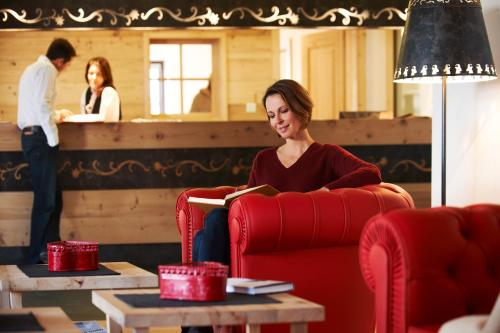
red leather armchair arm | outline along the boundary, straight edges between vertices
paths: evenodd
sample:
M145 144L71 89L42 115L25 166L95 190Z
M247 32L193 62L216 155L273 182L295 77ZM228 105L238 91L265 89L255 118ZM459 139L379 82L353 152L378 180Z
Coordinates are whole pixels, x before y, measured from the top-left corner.
M462 209L445 207L417 210L399 210L376 216L368 222L361 236L360 245L360 263L365 282L375 294L377 333L436 332L445 321L461 316L470 314L489 313L500 290L500 206L492 205L474 205Z
M193 205L190 205L187 201L189 196L208 198L224 198L227 194L232 193L242 188L227 186L219 186L221 187L209 188L197 188L189 189L181 193L177 199L176 206L176 221L181 239L182 253L182 262L189 263L192 261L192 248L194 235L201 229L203 228L204 222L205 212Z

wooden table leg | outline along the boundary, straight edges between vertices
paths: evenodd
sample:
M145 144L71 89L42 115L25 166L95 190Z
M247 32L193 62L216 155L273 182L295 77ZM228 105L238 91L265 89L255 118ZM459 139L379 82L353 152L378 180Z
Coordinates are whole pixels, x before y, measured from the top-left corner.
M307 333L308 329L307 323L291 323L290 326L290 332L293 333Z
M260 333L261 331L261 329L260 324L247 324L246 327L246 333Z
M106 319L107 333L121 333L122 331L122 327L108 315L106 315Z
M13 308L22 308L22 294L21 292L17 292L11 291L10 294L10 307Z

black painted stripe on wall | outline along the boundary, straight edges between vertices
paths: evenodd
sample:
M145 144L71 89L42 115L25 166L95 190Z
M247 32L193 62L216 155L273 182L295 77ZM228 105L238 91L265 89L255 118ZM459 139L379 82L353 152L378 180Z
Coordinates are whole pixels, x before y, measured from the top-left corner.
M246 183L255 154L263 148L188 148L186 149L162 149L61 151L58 167L60 179L63 190L130 189L209 187L221 185L240 185ZM416 182L430 182L431 172L431 144L422 145L388 145L348 146L344 147L360 158L376 164L381 170L384 181L393 183ZM0 191L31 191L31 178L29 169L21 152L1 152L0 157Z
M150 0L146 1L130 0L79 0L65 1L43 0L34 1L28 0L1 0L0 5L0 13L3 18L0 22L0 29L34 29L73 28L78 27L91 28L178 27L240 27L263 26L351 26L355 27L404 26L408 0L338 0L334 1L322 0L271 0L200 0L196 1L174 0Z
M157 273L157 265L179 263L181 262L181 243L152 243L150 244L99 244L99 262L110 262L125 261L142 268L147 269L154 273ZM6 265L19 264L26 255L29 247L0 247L0 265Z

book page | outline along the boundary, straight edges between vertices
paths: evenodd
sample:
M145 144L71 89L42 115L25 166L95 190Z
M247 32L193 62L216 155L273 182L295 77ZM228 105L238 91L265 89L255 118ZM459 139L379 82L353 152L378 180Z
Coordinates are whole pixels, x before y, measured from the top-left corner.
M192 197L188 197L188 202L193 204L195 205L202 210L207 213L211 211L212 209L217 208L222 208L226 206L226 200L224 199L214 199L206 198Z
M251 193L258 193L269 196L272 196L278 193L279 193L279 191L270 185L266 184L264 185L257 186L255 187L249 188L239 191L226 195L225 199L229 201L233 200L238 197L244 194Z

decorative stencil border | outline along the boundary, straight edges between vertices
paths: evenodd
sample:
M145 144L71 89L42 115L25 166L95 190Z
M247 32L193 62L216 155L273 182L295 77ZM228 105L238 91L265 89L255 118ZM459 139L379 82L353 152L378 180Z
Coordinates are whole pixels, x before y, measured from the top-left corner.
M262 148L192 148L188 149L105 150L87 151L61 151L58 172L63 190L166 188L209 187L221 185L237 185L246 184L254 156ZM397 183L412 182L430 182L431 170L431 145L383 145L379 146L350 146L344 147L361 158L377 165L381 170L384 181ZM21 152L3 152L0 156L0 191L31 191L31 177L28 165L24 160Z
M285 26L405 26L407 0L376 0L336 1L337 7L331 8L332 1L281 1L277 3L268 1L239 1L231 7L231 2L222 3L216 0L187 2L183 0L169 1L155 1L141 2L126 0L118 3L109 1L106 8L106 2L75 0L70 3L53 1L18 1L4 0L0 5L0 29L63 28L86 27L107 28L134 27L192 27Z

